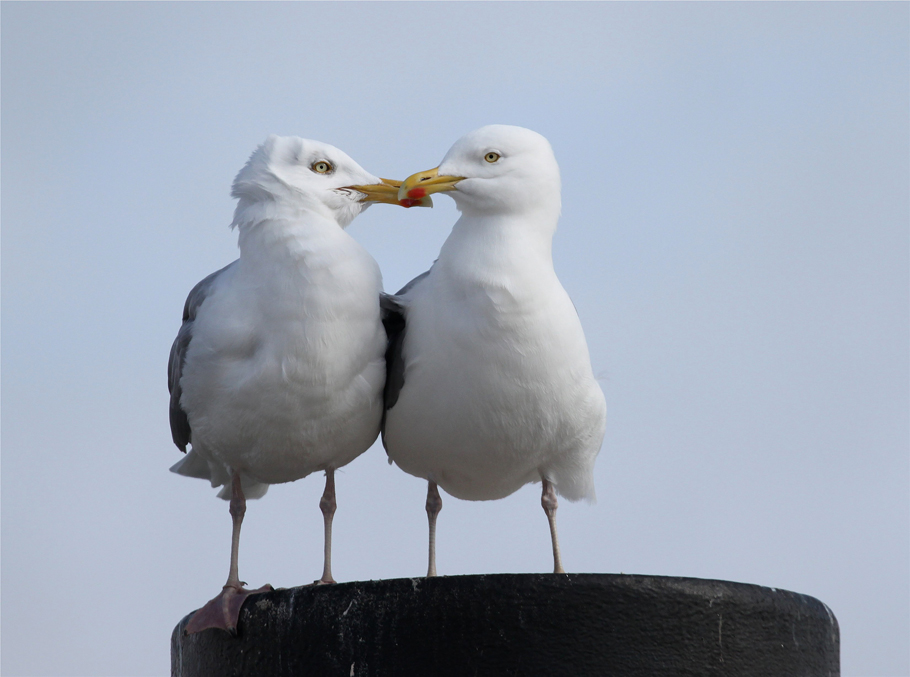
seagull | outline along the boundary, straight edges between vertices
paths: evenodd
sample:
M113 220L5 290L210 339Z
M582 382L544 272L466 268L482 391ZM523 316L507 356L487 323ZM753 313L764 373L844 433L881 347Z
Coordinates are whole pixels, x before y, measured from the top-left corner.
M400 187L399 198L420 200L436 192L448 192L461 213L433 266L394 295L382 298L390 335L382 438L390 460L407 473L428 480L427 509L429 525L428 577L436 575L435 548L436 520L442 504L438 489L464 500L493 500L508 496L529 482L542 482L542 504L549 522L555 573L564 573L556 530L557 493L569 500L594 499L593 467L603 441L606 421L606 400L593 374L585 337L575 308L554 272L551 250L561 206L559 169L549 142L541 134L519 127L491 124L468 134L454 144L437 168L409 176Z
M209 480L230 503L233 528L229 577L221 593L196 613L187 626L187 634L213 627L235 632L240 609L247 596L270 589L246 590L238 575L239 536L247 499L263 497L269 485L297 480L317 471L325 471L326 483L320 506L324 519L324 570L318 583L331 583L331 525L336 506L334 472L367 450L379 435L387 339L380 312L381 273L373 257L344 230L358 214L373 202L398 204L398 183L373 176L337 148L317 141L272 135L254 152L233 183L232 196L238 200L232 225L239 231L240 258L199 282L190 292L169 361L170 423L174 444L187 455L170 469L181 475ZM424 206L425 200L405 199L404 206Z

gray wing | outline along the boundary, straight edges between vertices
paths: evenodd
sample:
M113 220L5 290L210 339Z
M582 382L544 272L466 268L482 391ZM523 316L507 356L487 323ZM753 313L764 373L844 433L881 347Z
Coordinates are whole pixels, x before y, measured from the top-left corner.
M206 277L195 286L188 295L183 312L183 323L171 348L168 367L168 385L170 396L169 418L173 441L181 451L186 452L186 447L191 441L191 430L187 415L180 405L182 390L180 382L186 358L187 351L191 341L193 325L199 309L208 295L216 279L229 268L235 265L237 260Z
M400 298L426 278L431 272L432 268L413 279L394 295L382 293L380 297L380 305L382 313L382 321L388 337L388 343L386 351L386 380L384 390L384 408L381 426L383 433L385 426L385 413L395 405L405 381L404 364L402 349L406 331L406 321L405 308Z

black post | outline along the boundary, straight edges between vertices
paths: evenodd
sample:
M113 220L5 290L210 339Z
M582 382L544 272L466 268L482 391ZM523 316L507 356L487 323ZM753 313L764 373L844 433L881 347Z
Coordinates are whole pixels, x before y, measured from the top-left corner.
M836 619L827 606L812 597L753 585L700 579L604 574L502 574L494 575L401 579L284 589L249 597L241 612L237 638L217 629L186 636L184 618L172 634L172 675L176 677L350 677L398 675L414 677L516 676L705 677L834 677L839 675L839 633Z

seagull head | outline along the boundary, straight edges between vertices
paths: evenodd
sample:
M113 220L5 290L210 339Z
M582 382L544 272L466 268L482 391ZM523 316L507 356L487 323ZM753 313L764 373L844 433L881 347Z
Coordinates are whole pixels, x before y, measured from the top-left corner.
M552 212L557 218L561 207L560 196L561 185L558 166L550 144L544 136L526 128L504 125L489 125L469 133L457 141L447 153L438 167L412 175L402 182L398 195L399 199L423 199L435 192L448 192L462 213L480 215L503 213Z
M236 225L248 220L242 215L250 211L261 212L254 207L264 207L268 211L276 207L295 208L314 212L335 221L343 228L368 206L374 203L399 204L403 206L431 206L430 200L412 199L398 200L400 182L380 178L369 173L345 153L332 145L299 137L271 135L253 154L234 180L232 196L239 199L234 221Z

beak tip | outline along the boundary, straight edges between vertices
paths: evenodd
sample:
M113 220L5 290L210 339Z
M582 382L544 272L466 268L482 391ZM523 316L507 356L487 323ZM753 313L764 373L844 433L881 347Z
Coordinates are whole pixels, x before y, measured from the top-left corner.
M419 207L424 207L433 208L433 203L431 197L415 198L410 198L407 197L399 199L398 204L404 208Z

